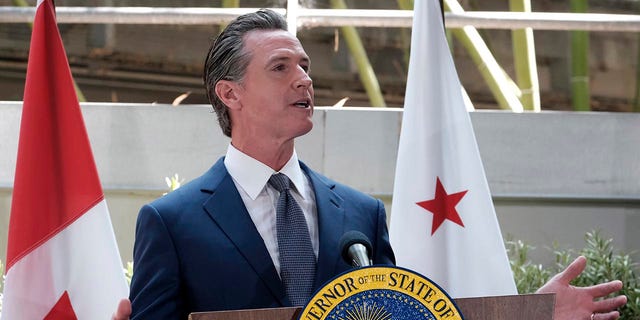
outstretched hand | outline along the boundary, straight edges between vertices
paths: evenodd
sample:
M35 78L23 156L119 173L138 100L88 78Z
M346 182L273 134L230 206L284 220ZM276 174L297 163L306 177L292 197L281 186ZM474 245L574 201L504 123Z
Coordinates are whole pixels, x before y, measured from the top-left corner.
M129 299L121 299L119 303L116 312L112 315L112 320L129 320L132 311L131 307L131 303Z
M619 318L619 313L616 309L626 304L627 300L626 296L622 295L611 298L603 298L622 289L622 282L617 280L586 287L577 287L570 285L570 282L580 275L586 267L587 260L582 255L573 261L566 269L556 275L538 290L537 293L556 293L556 299L554 315L554 319L559 320L579 319L590 320L613 320Z

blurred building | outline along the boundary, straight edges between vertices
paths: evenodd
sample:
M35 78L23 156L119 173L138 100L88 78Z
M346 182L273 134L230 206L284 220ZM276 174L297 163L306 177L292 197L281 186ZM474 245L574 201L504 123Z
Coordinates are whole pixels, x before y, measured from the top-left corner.
M220 30L216 25L143 25L61 24L60 28L74 76L88 101L103 102L116 102L169 103L182 93L191 93L182 103L207 103L201 80L201 73L204 56L210 42ZM629 111L636 95L638 60L638 35L627 32L591 32L590 77L593 110ZM359 106L370 105L358 76L356 67L341 36L336 28L313 28L298 31L298 35L312 60L312 75L316 92L316 105L332 105L344 97L350 98L346 105ZM407 65L405 58L410 37L410 30L398 28L358 28L388 105L395 107L402 107ZM534 31L536 52L543 109L570 110L570 84L569 31ZM26 24L9 24L0 22L0 100L21 100L31 27ZM460 78L467 91L478 108L495 108L495 101L477 69L461 45L453 41L452 46ZM221 1L175 0L140 1L126 0L56 0L57 6L98 6L221 7ZM500 65L515 79L510 31L505 30L480 30ZM626 14L640 12L637 1L590 1L591 12ZM468 1L463 2L467 10L496 11L508 11L508 2L499 0ZM553 12L569 12L569 4L565 1L537 0L532 3L534 11ZM398 9L396 1L367 1L346 1L351 8L372 9ZM243 1L241 7L285 7L285 1ZM302 6L318 8L329 8L328 0L303 1ZM12 0L0 0L0 6L13 6Z

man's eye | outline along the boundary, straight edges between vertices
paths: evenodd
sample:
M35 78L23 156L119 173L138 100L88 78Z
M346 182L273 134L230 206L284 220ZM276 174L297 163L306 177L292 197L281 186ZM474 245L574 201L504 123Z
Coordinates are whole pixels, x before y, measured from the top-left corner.
M283 64L279 64L277 65L272 69L275 71L284 71L286 68L287 67Z
M301 68L307 73L309 73L309 66L305 65L300 65Z

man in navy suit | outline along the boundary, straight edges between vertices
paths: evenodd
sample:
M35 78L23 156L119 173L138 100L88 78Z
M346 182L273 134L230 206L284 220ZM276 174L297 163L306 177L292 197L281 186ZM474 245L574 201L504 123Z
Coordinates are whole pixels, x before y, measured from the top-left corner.
M204 78L210 99L224 134L232 138L226 156L217 161L209 171L193 181L142 208L138 217L134 250L134 273L131 285L132 318L147 319L185 319L190 312L292 306L280 277L279 251L276 239L276 200L279 194L267 182L273 173L283 173L291 180L293 196L303 211L317 263L313 288L317 288L333 277L351 267L342 260L339 241L344 233L354 229L363 233L372 241L372 258L375 264L394 264L394 257L388 240L385 211L381 201L333 181L315 172L298 160L294 146L294 139L312 130L313 100L314 96L312 81L309 76L310 60L298 40L288 32L284 18L273 11L263 10L237 19L226 28L211 47L206 61Z
M374 264L394 264L394 257L388 239L384 207L380 201L331 180L313 171L298 160L294 146L294 139L312 130L313 98L312 79L308 76L310 61L299 41L287 31L285 19L274 11L262 10L238 18L228 25L210 48L205 64L204 78L210 99L224 134L232 138L226 156L217 161L210 170L190 183L143 207L139 213L134 250L134 269L130 298L121 302L113 319L181 319L185 319L190 312L292 306L281 279L280 249L277 241L276 204L280 193L267 183L271 176L278 173L286 175L292 184L291 193L302 211L316 264L312 288L318 288L326 281L351 267L340 258L339 238L347 231L356 230L365 234L372 242L372 257ZM591 319L616 319L617 312L613 310L626 302L626 298L618 297L594 302L594 298L602 297L621 288L620 281L583 288L570 287L569 282L581 272L586 262L581 258L541 288L541 292L557 292L556 319L574 319L576 311L591 315Z

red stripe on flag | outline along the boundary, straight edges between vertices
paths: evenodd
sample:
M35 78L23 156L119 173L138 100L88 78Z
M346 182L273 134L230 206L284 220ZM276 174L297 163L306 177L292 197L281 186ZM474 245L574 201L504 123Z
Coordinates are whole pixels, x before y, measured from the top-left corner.
M7 271L20 259L81 216L90 208L103 199L103 195L85 127L75 91L71 74L63 45L55 19L55 12L50 0L44 0L37 9L33 27L26 81L22 116L7 249Z

